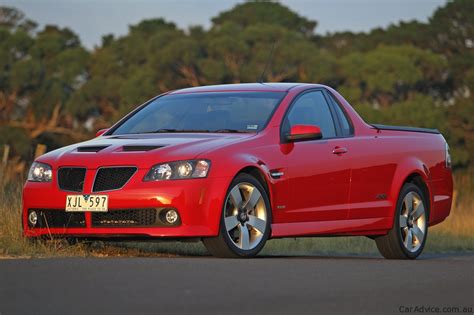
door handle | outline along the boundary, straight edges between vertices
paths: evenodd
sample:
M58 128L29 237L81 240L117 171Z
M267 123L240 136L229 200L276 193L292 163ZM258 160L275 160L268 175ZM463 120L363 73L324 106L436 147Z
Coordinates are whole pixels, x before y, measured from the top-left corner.
M333 154L335 154L339 155L344 154L348 152L347 148L343 147L338 147L338 146L333 149Z

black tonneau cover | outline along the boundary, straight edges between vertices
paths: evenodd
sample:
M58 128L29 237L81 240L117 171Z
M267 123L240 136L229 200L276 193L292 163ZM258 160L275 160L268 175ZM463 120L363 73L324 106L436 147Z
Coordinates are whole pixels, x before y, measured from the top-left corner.
M440 134L440 132L436 129L422 128L414 127L400 126L396 126L377 124L371 124L371 126L377 129L382 130L404 131L413 132L429 133L434 134Z

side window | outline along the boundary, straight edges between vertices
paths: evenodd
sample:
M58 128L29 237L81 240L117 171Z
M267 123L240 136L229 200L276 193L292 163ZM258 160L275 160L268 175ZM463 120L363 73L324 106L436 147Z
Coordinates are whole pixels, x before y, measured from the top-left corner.
M332 115L331 114L330 109L322 92L320 91L315 91L313 92L306 93L297 99L297 101L292 106L288 114L286 123L288 131L293 125L302 124L319 126L322 132L323 138L329 138L337 136Z
M336 101L332 95L330 95L331 98L334 105L335 110L340 119L343 136L348 136L353 134L353 128L348 119L347 116L341 107L341 105Z

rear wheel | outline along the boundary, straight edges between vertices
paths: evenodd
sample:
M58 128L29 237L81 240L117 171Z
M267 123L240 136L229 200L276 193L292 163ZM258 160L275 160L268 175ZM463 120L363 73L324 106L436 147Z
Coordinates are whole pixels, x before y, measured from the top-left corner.
M237 176L232 182L228 190L225 201L220 224L220 231L217 237L203 239L204 245L213 256L222 257L254 257L263 247L270 234L271 212L269 200L266 192L260 182L250 175L243 173Z
M428 210L426 198L419 187L411 183L407 183L403 187L398 198L393 227L387 235L377 237L375 240L380 253L386 258L391 259L414 259L420 255L426 243L428 228Z

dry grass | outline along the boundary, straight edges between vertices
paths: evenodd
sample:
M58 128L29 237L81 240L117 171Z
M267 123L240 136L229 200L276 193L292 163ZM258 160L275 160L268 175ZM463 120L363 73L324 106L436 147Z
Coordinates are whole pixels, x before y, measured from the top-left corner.
M450 215L445 222L432 228L434 232L467 237L474 237L474 172L468 172L463 174L457 174L455 177L455 192L454 196L453 209Z
M185 243L177 242L113 243L95 242L87 244L81 243L70 247L65 240L54 239L44 242L32 242L22 237L21 228L21 183L6 183L0 193L0 256L31 257L66 257L77 256L84 257L88 256L101 257L112 256L116 257L125 256L129 257L148 256L208 255L201 243ZM454 207L448 219L444 222L431 228L425 252L429 253L450 252L474 252L474 182L472 173L456 174L456 198ZM376 243L366 237L335 237L333 238L310 238L269 240L261 255L377 255Z

